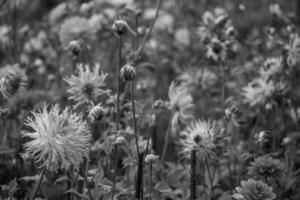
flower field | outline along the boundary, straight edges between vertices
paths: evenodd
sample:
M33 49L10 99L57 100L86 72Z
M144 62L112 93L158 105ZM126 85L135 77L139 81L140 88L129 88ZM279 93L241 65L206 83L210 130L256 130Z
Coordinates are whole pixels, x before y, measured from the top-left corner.
M300 200L300 0L255 0L251 1L239 0L139 0L0 0L0 200L196 200Z

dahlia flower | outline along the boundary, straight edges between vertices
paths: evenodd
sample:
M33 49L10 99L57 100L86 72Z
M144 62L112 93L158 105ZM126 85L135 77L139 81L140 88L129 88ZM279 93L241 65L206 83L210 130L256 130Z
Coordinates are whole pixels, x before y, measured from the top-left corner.
M40 112L32 112L33 117L27 119L25 124L32 129L29 131L22 131L22 136L32 139L24 145L26 157L32 158L39 168L45 168L49 171L54 172L58 170L67 170L72 166L78 169L80 164L83 160L83 159L88 157L91 137L87 123L83 120L81 115L74 113L67 107L63 110L61 110L58 104L56 104L48 109L48 105L44 105Z

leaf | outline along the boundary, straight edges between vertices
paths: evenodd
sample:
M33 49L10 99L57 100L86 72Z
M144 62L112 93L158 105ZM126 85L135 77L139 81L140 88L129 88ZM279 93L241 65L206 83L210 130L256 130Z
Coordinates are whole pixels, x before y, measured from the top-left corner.
M166 182L162 181L160 182L158 182L155 186L154 188L160 192L163 193L172 193L172 190Z
M81 199L85 199L88 200L89 198L85 195L79 193L73 188L69 190L64 193L64 196L66 194L70 194L70 193L75 195Z
M68 176L65 175L60 177L54 181L54 185L58 184L59 183L65 182L66 181L70 181L68 177Z
M18 185L15 177L9 184L8 186L9 188L9 197L12 197L18 189L17 186Z

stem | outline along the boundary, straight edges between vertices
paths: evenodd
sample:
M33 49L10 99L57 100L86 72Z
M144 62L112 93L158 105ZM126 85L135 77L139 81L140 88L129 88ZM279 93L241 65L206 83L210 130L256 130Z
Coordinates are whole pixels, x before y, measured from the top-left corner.
M85 165L85 169L83 173L84 177L84 178L88 192L90 200L93 200L92 194L88 183L87 176L88 165L88 161L86 158L85 163L86 161Z
M153 28L158 17L159 11L161 6L162 0L159 0L157 4L157 6L155 16L151 24L148 32L145 36L138 50L137 49L137 54L139 54L142 50L144 48L145 44L149 38L151 34Z
M209 189L209 199L211 199L212 193L213 182L212 175L211 175L209 166L207 158L205 158L205 163L207 171L210 184Z
M30 196L29 200L34 200L35 195L39 188L41 183L46 171L46 168L43 168L43 170L39 178L35 184L33 189L30 195Z
M134 96L134 80L132 80L131 83L131 100L132 106L133 118L134 130L135 138L135 142L137 154L138 157L140 153L140 151L139 153L138 138L137 128L136 117L135 105Z
M144 157L145 152L142 152L144 153L139 154L138 159L138 168L137 175L136 188L135 199L141 199L141 190L142 186L141 188L143 177L143 167L144 161L143 163Z
M190 156L191 162L190 177L191 175L190 180L190 199L192 200L196 200L197 196L196 198L196 150L194 150L196 149L192 150Z
M122 37L120 36L119 35L117 44L118 48L118 66L117 75L118 79L117 84L117 99L116 124L116 130L118 131L120 127L119 128L120 120L120 85L121 79L120 75L121 65L122 52L121 49L122 41ZM112 193L111 200L115 199L114 198L115 189L117 173L117 157L118 147L116 143L114 146L114 172L112 189Z
M149 186L148 184L149 188L149 200L152 200L152 163L150 163L149 168Z
M162 161L166 160L165 159L167 149L168 145L168 142L170 129L171 119L168 124L167 132L166 133L164 143L162 155Z

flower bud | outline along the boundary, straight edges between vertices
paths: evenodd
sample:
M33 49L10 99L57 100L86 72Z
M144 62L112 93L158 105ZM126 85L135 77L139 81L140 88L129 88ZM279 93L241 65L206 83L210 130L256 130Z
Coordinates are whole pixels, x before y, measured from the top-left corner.
M153 103L152 108L153 109L157 109L155 110L165 107L165 102L161 100L157 100Z
M112 28L114 32L117 36L121 36L123 35L127 32L128 26L127 22L123 20L119 20L115 21L112 27Z
M125 81L129 81L134 80L136 75L136 71L134 67L135 66L129 65L131 64L127 64L123 66L120 72L120 74L121 78Z
M99 104L95 106L90 110L90 111L88 115L88 118L93 122L100 121L103 117L105 115L105 111L103 107Z
M67 48L71 54L75 57L77 57L80 53L82 50L82 46L81 41L77 40L72 40L74 41L70 41L70 43L69 43Z
M148 163L152 163L158 159L160 157L158 155L150 154L148 154L145 158L145 162Z

